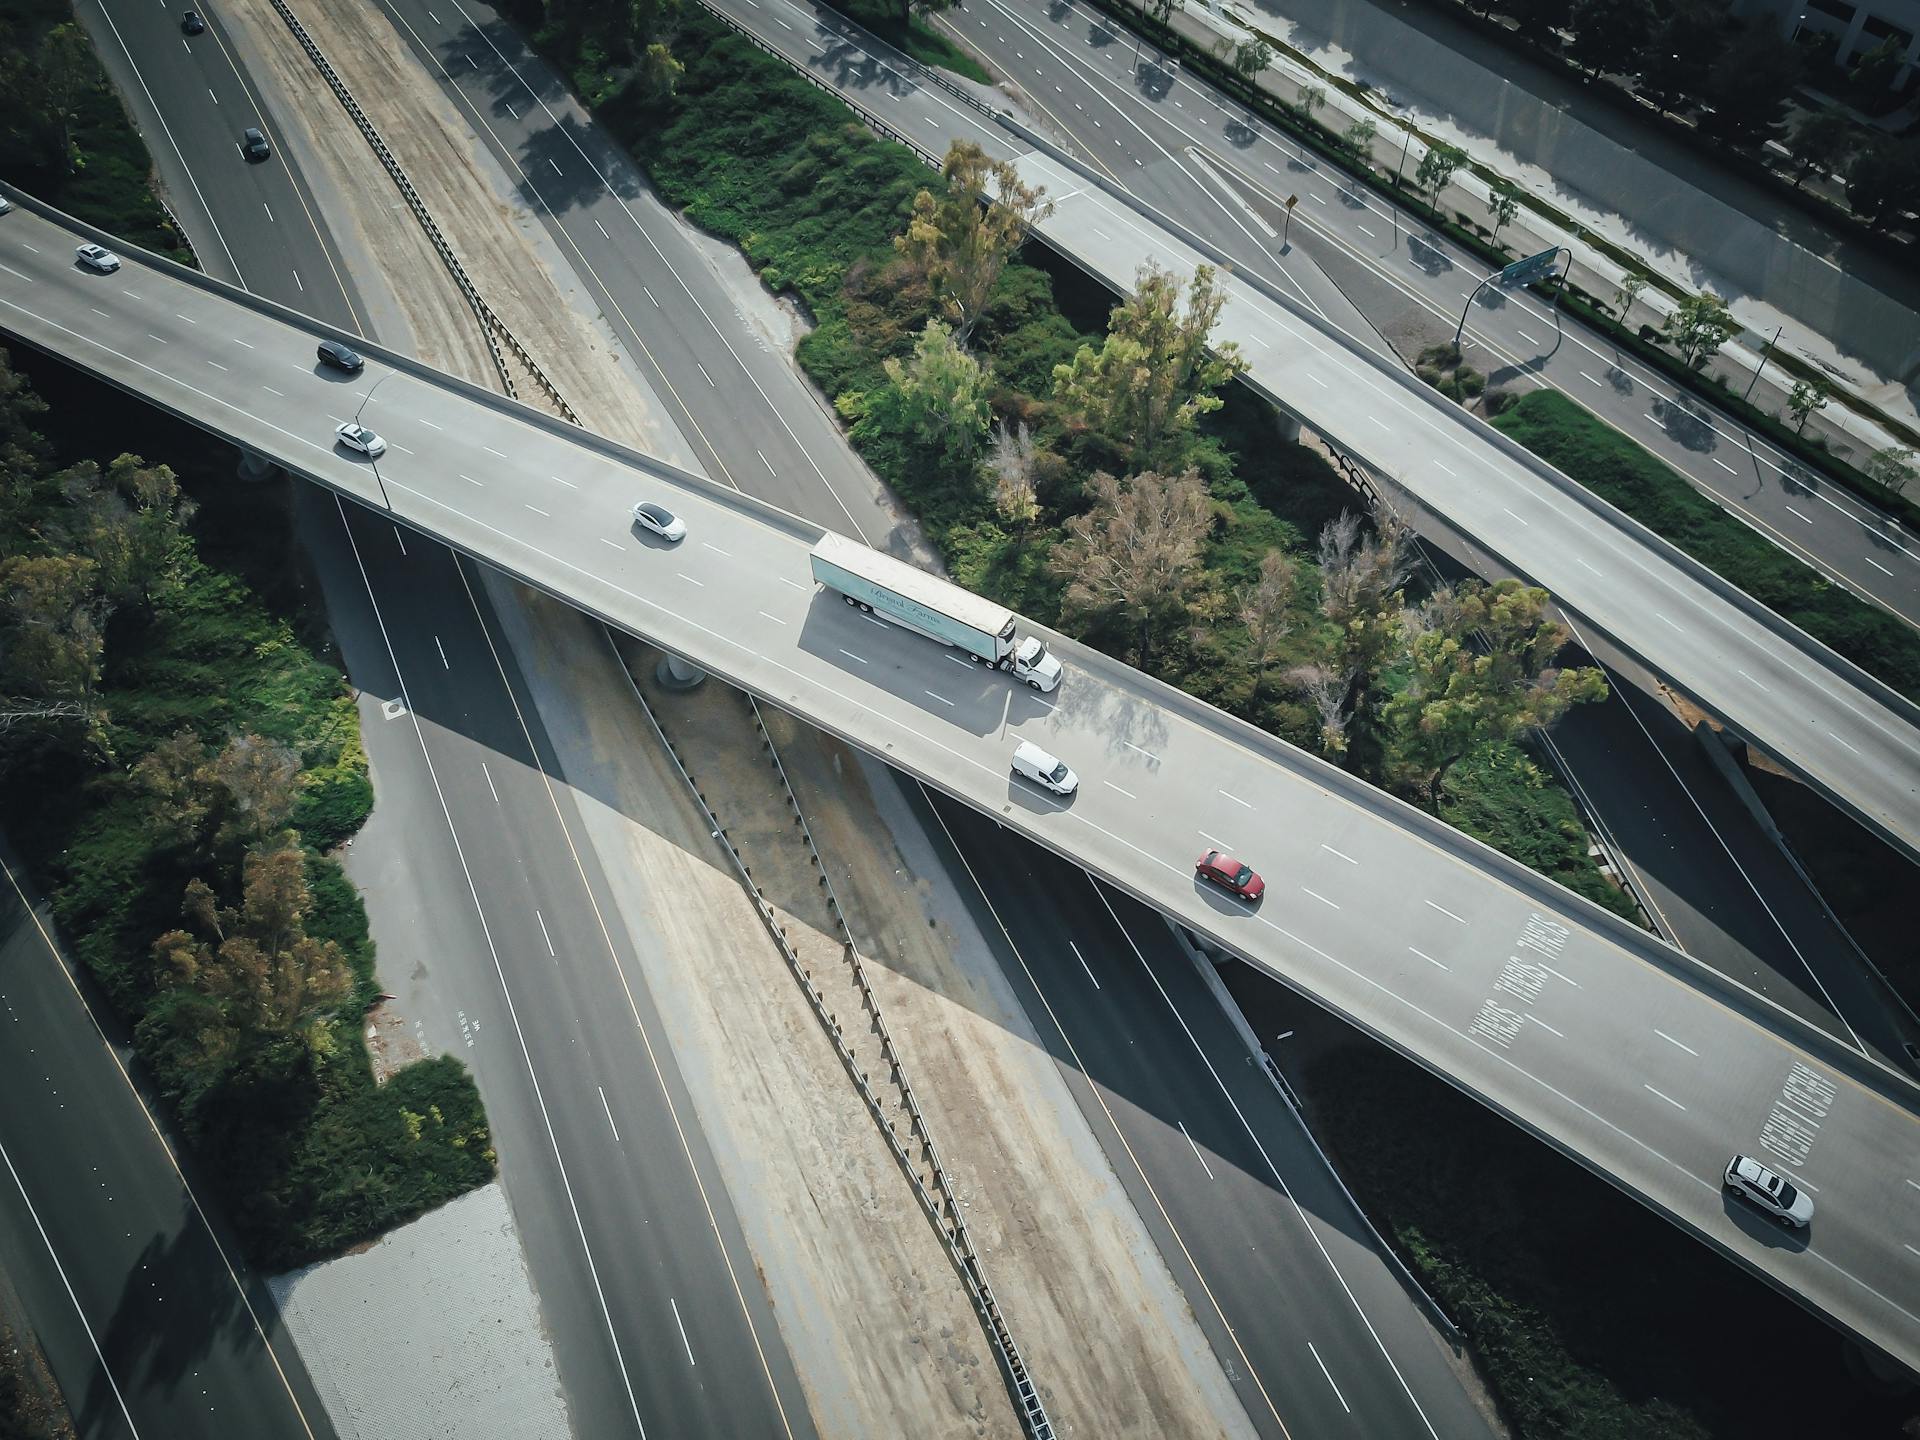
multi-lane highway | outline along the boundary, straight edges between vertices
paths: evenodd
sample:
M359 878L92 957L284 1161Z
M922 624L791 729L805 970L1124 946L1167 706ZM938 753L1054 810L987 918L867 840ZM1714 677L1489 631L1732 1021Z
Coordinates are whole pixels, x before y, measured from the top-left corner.
M1507 566L1551 590L1566 605L1909 853L1920 854L1920 738L1913 704L1860 672L1393 365L1248 270L1225 278L1229 300L1216 333L1242 346L1248 381L1330 440L1481 541ZM1027 181L1045 186L1057 207L1037 228L1049 245L1115 289L1127 289L1141 264L1153 261L1180 273L1232 253L1197 235L1177 236L1181 223L1147 211L1109 178L1075 164L1011 121L893 68L887 58L861 52L838 16L795 26L761 5L734 13L732 0L713 0L720 13L807 72L819 76L931 155L955 138L969 138L1014 161ZM793 12L787 0L767 4Z
M312 322L162 262L138 258L114 276L89 275L70 260L75 233L26 201L6 220L0 322L22 338L278 462L678 652L982 809L1295 983L1488 1100L1825 1314L1910 1363L1920 1349L1920 1250L1913 1249L1920 1139L1910 1086L1518 867L1337 771L1057 636L1068 679L1054 700L1041 700L815 593L805 552L820 529L376 348L364 377L338 379L311 362ZM1771 1154L1821 1191L1822 1217L1802 1248L1723 1201L1716 1180L1728 1152L1745 1146ZM1275 880L1260 911L1196 886L1184 837L1244 849ZM1004 758L1018 736L1065 755L1084 776L1080 796L1061 807L1008 782ZM693 529L683 546L664 550L634 533L626 512L640 493L670 496ZM377 466L330 445L334 420L357 411L394 444Z
M0 1094L0 1264L28 1308L83 1440L139 1440L140 1435L228 1440L242 1415L250 1432L301 1440L329 1440L334 1431L265 1288L247 1269L232 1239L206 1211L126 1069L123 1048L97 1025L85 980L55 945L47 907L30 899L15 858L0 846Z

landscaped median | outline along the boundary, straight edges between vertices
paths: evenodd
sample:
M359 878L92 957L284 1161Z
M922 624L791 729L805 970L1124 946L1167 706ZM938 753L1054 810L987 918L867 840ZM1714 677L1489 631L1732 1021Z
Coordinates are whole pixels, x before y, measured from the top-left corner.
M1490 422L1541 458L1666 539L1787 620L1911 699L1920 700L1920 634L1903 621L1835 584L1721 508L1636 443L1554 391L1536 391L1504 409Z

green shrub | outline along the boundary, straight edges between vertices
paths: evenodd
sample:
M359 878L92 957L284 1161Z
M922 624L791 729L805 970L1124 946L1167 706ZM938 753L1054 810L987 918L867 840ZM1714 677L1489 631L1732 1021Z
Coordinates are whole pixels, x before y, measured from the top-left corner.
M1920 635L1902 621L1842 589L1730 515L1639 446L1555 392L1532 392L1494 419L1498 428L1593 492L1640 521L1770 609L1910 698L1920 699Z

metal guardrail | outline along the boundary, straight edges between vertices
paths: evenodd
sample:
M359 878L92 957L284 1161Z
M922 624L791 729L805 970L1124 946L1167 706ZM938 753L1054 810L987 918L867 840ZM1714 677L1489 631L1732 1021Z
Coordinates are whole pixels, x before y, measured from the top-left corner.
M505 356L510 351L570 423L581 425L580 418L556 386L482 296L439 225L388 144L286 0L270 0L276 10L363 135L396 186L448 272L481 323L483 336L508 397L519 400L518 388Z
M750 869L633 676L610 630L606 635L635 698L696 801L712 835L727 854L764 925L803 992L875 1124L936 1231L994 1347L1006 1383L1030 1440L1055 1440L1055 1432L1009 1326L989 1284L926 1118L895 1046L794 789L753 696L747 695L756 729L781 785L841 938L843 956L880 1049L890 1085L908 1119L907 1136L902 1138L830 1003L788 939L778 916L753 879ZM932 1177L931 1188L921 1176L919 1165L924 1163Z

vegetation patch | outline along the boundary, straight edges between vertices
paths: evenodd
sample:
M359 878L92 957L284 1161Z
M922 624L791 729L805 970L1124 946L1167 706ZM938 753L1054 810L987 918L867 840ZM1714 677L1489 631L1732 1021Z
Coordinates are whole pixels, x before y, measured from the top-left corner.
M217 1188L253 1259L269 1269L302 1263L371 1237L491 1177L494 1162L476 1088L456 1061L423 1062L376 1086L362 1035L363 1014L376 997L374 950L360 896L326 850L358 830L373 801L353 698L342 675L301 638L325 628L317 617L276 613L236 572L210 560L200 532L222 534L171 469L122 452L107 460L47 440L42 402L0 355L0 809L47 892L64 939L132 1026L137 1054ZM209 462L205 438L183 434L197 475L233 465L228 451ZM86 416L120 408L92 390L63 397L63 409ZM109 424L82 432L95 445L116 438ZM254 550L269 551L272 529L253 534Z
M931 25L929 15L958 7L954 0L849 0L832 0L832 7L925 65L943 68L982 84L991 84L991 76L974 56Z
M1900 620L1835 585L1725 511L1638 445L1555 392L1533 392L1499 414L1491 423L1579 483L1649 527L1767 607L1910 698L1920 699L1920 636Z

